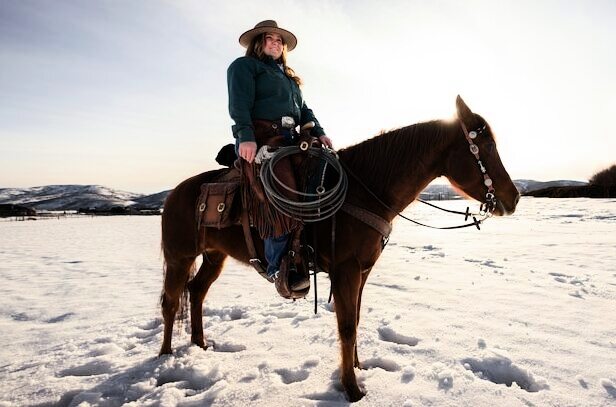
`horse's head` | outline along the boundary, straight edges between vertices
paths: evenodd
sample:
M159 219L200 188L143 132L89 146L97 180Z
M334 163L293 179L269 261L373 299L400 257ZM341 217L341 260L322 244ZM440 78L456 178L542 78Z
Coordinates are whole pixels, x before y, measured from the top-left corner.
M478 201L491 205L491 197L495 198L493 212L496 216L514 213L520 195L503 165L499 156L494 138L490 127L484 119L470 110L459 95L456 100L458 121L456 133L456 138L448 154L445 166L444 174L454 186Z

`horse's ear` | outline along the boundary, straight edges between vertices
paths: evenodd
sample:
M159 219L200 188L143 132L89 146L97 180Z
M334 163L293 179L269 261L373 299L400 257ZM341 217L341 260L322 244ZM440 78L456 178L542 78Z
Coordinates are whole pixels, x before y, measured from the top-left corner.
M456 99L457 114L458 118L462 120L467 122L472 120L473 114L471 110L469 108L462 99L459 94Z

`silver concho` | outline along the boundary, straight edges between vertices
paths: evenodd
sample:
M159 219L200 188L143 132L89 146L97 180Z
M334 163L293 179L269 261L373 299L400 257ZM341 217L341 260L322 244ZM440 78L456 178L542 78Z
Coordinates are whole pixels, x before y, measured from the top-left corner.
M477 137L477 133L474 131L470 131L468 135L470 139L475 139Z
M470 150L472 154L476 154L475 155L479 153L479 149L476 144L471 144L470 146Z
M295 127L295 122L293 117L287 116L283 116L281 119L281 123L283 128L291 128Z

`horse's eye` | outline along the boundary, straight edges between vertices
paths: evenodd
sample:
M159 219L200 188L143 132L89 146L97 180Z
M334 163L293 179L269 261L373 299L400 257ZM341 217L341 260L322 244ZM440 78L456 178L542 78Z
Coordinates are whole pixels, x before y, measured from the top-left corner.
M489 153L493 153L495 149L496 146L494 142L490 142L486 144L486 151Z

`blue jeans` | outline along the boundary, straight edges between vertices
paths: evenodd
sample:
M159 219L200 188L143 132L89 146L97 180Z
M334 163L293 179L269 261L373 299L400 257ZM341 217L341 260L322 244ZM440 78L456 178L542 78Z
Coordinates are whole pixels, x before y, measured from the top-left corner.
M285 234L278 237L265 238L264 241L265 258L268 264L267 271L268 276L273 276L280 267L280 262L285 252L289 237L290 234ZM239 140L236 138L235 147L236 154L239 156Z
M286 247L288 242L289 234L285 234L278 237L273 237L264 239L265 253L265 257L268 264L267 269L267 273L269 277L273 276L276 271L280 269L280 262L285 252Z

